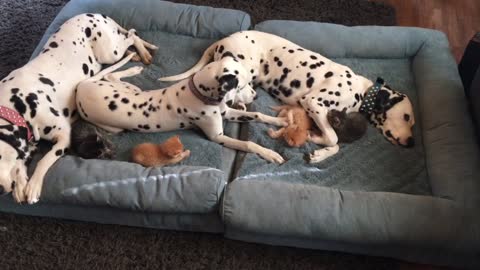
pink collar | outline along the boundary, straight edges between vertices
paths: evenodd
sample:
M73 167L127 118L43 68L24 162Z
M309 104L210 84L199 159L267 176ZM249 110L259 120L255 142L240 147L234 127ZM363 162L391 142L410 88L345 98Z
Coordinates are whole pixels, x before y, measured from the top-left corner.
M5 120L9 122L14 125L21 127L25 127L27 130L27 138L29 142L33 137L32 133L25 120L18 112L14 110L0 105L0 118Z

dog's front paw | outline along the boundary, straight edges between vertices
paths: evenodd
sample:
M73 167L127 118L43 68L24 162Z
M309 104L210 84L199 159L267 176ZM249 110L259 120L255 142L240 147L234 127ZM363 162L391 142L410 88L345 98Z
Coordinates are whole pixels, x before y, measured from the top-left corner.
M141 59L143 63L143 64L147 65L150 65L152 63L153 57L150 52L149 52L146 50L139 52Z
M135 66L130 68L127 70L131 73L128 75L134 76L140 74L143 70L144 68L141 66Z
M261 157L270 162L280 164L284 163L285 161L282 156L278 153L272 150L268 149L265 148L261 153L259 153Z
M14 167L11 172L12 186L12 195L14 199L17 203L21 203L26 201L26 197L25 190L28 180L27 169L25 165L24 164L23 160L19 160Z
M34 181L34 179L32 179L27 185L25 189L25 192L26 200L28 203L29 204L34 204L38 202L41 194L42 186L41 181Z
M15 184L12 195L16 203L22 203L26 201L26 196L25 189L27 184L27 180L26 179L24 180L18 180L14 182Z
M312 153L310 154L308 159L309 161L309 163L317 163L321 162L326 159L334 155L338 152L339 148L338 144L334 146L324 147L324 148L316 150Z

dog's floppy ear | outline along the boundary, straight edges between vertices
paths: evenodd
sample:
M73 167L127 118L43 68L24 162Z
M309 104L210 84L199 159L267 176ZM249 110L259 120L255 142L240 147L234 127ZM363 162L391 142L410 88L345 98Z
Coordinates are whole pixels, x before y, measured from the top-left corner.
M382 113L387 111L391 109L394 105L404 100L405 96L405 95L392 96L388 91L384 90L380 90L377 95L376 101L375 102L374 111L378 113Z
M390 94L388 91L384 90L380 90L377 94L375 101L374 110L377 112L383 112L388 105L389 103Z
M239 82L237 77L236 76L236 75L231 74L227 74L222 76L218 79L218 80L223 90L227 92L233 89L236 89L237 87Z
M16 132L14 132L14 135L18 136L28 141L28 129L26 127L20 126L18 128L18 133Z

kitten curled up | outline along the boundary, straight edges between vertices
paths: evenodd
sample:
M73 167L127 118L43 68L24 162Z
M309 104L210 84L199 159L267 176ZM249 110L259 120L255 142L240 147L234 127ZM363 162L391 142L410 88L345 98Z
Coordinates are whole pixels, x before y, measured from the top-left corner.
M270 107L275 111L279 112L278 117L287 117L289 125L278 130L269 129L268 133L270 137L276 139L282 137L290 147L299 147L303 145L308 141L311 141L313 137L319 136L318 130L314 130L314 123L305 110L301 106L281 105L283 106ZM356 112L346 113L346 110L340 111L336 110L332 110L327 113L327 118L330 124L336 132L339 142L344 143L350 143L362 137L366 132L368 125L368 120L360 113Z
M147 143L143 143L138 145L132 149L132 160L136 163L140 164L146 167L150 167L170 165L177 163L190 156L190 150L184 150L184 147L180 140L179 135L171 137L164 142L160 144Z

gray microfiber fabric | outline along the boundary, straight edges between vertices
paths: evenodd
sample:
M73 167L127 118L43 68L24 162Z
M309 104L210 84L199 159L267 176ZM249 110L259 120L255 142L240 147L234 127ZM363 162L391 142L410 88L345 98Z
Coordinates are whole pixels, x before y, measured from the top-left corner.
M415 126L414 135L417 145L412 149L407 149L390 144L377 130L370 126L366 135L357 142L350 144L341 144L340 153L320 163L310 164L304 160L304 156L322 147L310 143L298 149L289 147L282 139L276 140L270 139L267 134L268 125L251 122L248 126L248 139L281 153L288 161L280 166L266 162L254 154L247 154L237 174L237 180L249 179L262 180L279 180L324 186L346 190L373 191L385 191L414 194L431 195L425 164L420 122ZM391 87L408 95L417 109L416 115L419 114L415 87L410 68L411 62L407 59L333 59L352 68L357 74L361 74L373 80L378 76L382 76ZM268 107L279 104L259 87L258 92L260 97L252 106L252 110L257 110L271 115L275 113Z

